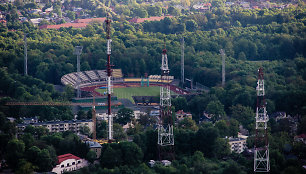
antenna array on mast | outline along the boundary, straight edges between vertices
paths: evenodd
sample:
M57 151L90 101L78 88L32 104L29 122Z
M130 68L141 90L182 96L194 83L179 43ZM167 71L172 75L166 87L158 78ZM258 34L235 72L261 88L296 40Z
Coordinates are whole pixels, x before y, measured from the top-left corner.
M161 76L161 82L162 84L160 88L160 113L158 127L158 144L159 156L159 160L167 159L172 160L174 159L174 144L173 125L171 107L171 99L169 81L170 83L169 75L169 71L167 55L167 50L163 48L162 55ZM164 48L165 46L165 41L164 43Z
M255 137L254 156L254 172L270 172L269 151L269 147L267 131L267 123L269 119L267 114L266 107L265 95L264 80L264 76L263 69L259 67L258 73L257 92L257 96L256 119L256 133Z

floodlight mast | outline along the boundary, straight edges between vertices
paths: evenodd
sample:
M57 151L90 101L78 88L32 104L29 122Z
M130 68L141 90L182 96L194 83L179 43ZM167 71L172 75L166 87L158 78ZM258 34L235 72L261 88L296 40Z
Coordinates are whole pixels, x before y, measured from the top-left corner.
M80 74L80 56L82 52L83 47L81 46L76 46L74 52L75 55L77 55L77 72L78 76L77 79L78 77L77 84L77 98L80 98L81 96L80 85L81 81Z
M27 36L26 38L27 33L24 33L24 74L25 76L28 75L28 68L27 63L28 65L27 61L28 63L27 48Z
M185 79L184 74L184 37L182 37L181 42L181 83L183 88L184 86L184 79L185 81L184 77Z
M223 49L220 49L220 53L222 58L222 87L226 86L225 85L225 53Z

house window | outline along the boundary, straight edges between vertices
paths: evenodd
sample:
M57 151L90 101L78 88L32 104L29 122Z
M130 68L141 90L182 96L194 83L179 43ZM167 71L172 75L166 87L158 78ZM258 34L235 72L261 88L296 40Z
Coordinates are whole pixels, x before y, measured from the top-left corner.
M67 167L68 166L71 164L67 163Z
M75 162L73 162L72 165L75 165Z
M81 161L78 161L78 163L81 163Z
M65 165L61 165L61 168L65 167L63 166Z

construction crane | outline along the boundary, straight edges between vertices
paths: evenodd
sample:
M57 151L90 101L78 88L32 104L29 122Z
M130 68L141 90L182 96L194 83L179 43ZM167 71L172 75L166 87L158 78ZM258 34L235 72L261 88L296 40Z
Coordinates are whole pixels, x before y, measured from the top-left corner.
M92 112L93 130L93 136L92 136L95 141L96 137L96 112L95 107L97 106L101 106L100 102L98 105L95 101L95 97L93 94L93 103L79 103L61 102L16 102L10 101L12 102L7 102L6 105L11 106L91 106L92 108ZM110 105L112 106L120 106L123 104L120 102L116 103ZM105 103L103 106L107 106L109 105Z

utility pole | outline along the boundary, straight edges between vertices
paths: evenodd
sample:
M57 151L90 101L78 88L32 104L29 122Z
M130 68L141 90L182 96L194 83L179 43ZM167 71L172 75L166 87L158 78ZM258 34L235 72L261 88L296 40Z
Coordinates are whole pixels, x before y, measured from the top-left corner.
M26 38L27 33L24 33L24 74L25 76L28 75L28 71L27 60L28 62L27 53L27 36Z
M82 52L83 47L81 46L76 46L74 52L75 55L77 55L77 72L78 76L77 89L77 98L80 98L81 97L81 93L80 88L81 79L79 73L80 75L80 56Z
M264 81L264 76L263 69L259 67L258 73L257 92L257 96L256 119L256 134L255 138L254 155L254 172L270 172L269 151L269 147L267 131L267 123L269 119L267 115L266 106L265 96Z
M220 49L220 53L222 58L222 87L226 86L225 85L225 53L223 49Z
M160 88L160 113L158 127L158 142L159 160L167 159L172 160L174 159L174 142L173 125L171 107L171 99L169 81L170 83L169 75L169 71L170 73L168 66L167 51L165 47L162 52L162 56L161 77L161 82L162 84Z
M112 66L110 62L111 48L111 43L112 41L110 35L110 27L111 21L109 18L109 16L107 16L107 18L105 21L106 25L107 41L107 87L108 105L109 105L108 110L108 139L109 141L113 140L113 120L111 112L111 106L110 108L111 103L112 83L111 78L112 74L112 70L111 68Z
M182 37L181 42L181 83L183 87L184 84L184 37Z

